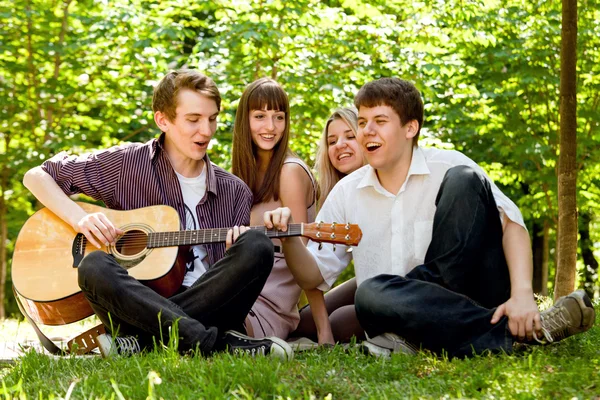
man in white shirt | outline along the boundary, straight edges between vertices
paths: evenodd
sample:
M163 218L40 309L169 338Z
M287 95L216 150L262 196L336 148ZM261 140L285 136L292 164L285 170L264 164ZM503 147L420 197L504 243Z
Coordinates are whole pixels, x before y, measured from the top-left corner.
M283 240L283 249L290 268L301 287L328 290L353 257L358 285L355 302L357 317L369 338L365 345L373 354L387 354L391 351L412 352L419 347L454 356L466 356L486 350L511 352L513 341L554 341L591 328L595 315L590 301L581 290L561 299L540 317L532 292L532 258L530 240L520 212L514 203L503 194L476 163L457 151L418 148L417 141L423 121L423 104L419 92L412 83L396 78L384 78L365 84L355 97L355 105L359 109L358 138L369 164L341 180L331 192L317 217L317 221L358 223L363 232L363 240L350 254L344 246L320 245L310 242L305 248L297 237ZM286 230L290 217L289 209L280 208L265 214L265 226Z

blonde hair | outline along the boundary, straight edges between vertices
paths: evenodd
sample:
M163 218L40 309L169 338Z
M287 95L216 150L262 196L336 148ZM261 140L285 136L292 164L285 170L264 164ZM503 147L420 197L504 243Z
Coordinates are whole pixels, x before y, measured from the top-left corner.
M342 120L351 128L355 135L357 134L357 127L358 113L355 108L347 107L343 107L335 110L326 123L319 142L319 146L317 150L315 168L318 175L319 196L318 203L320 209L327 197L337 182L347 175L334 168L328 154L328 143L327 138L329 125L336 120Z

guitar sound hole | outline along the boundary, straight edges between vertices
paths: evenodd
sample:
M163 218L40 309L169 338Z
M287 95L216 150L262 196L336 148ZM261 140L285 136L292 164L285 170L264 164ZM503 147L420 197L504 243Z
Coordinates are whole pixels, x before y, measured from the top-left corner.
M146 233L140 230L132 230L126 232L117 242L115 247L118 253L125 255L135 255L143 251L146 247L148 236Z

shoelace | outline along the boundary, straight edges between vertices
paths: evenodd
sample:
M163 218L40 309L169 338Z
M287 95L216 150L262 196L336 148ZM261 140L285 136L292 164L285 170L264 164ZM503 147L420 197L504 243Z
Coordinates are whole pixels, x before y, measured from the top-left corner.
M136 338L132 337L116 337L115 340L119 354L132 354L139 353L141 350L138 342Z
M542 332L547 342L552 343L557 339L561 339L565 337L566 331L570 323L570 321L566 318L562 312L562 308L557 308L550 311L544 316L542 316ZM541 341L538 337L535 331L533 333L534 339L540 343L543 343L543 338Z
M257 348L248 349L244 349L238 348L233 351L237 354L247 354L253 357L257 355L263 355L264 357L266 348L263 344Z

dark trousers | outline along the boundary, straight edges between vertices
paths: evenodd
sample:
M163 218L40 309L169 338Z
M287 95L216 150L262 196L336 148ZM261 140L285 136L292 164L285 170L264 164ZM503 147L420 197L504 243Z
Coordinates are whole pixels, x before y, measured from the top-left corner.
M510 279L502 245L502 228L497 207L488 181L471 167L457 166L447 171L437 195L432 238L423 264L416 267L404 277L393 275L380 275L365 281L358 287L355 302L358 319L365 330L371 337L387 332L395 333L412 343L439 354L445 351L450 356L467 356L487 350L511 352L513 340L507 325L508 320L505 316L496 324L489 323L496 308L510 298Z
M208 354L215 350L219 336L228 329L241 329L248 313L262 289L271 271L273 263L273 245L266 235L250 229L242 234L221 260L217 262L190 287L167 299L137 281L108 254L98 251L86 255L79 268L79 285L94 311L105 326L121 335L136 335L143 346L148 347L156 340L166 343L170 336L170 327L177 321L180 352L199 348L203 354Z

